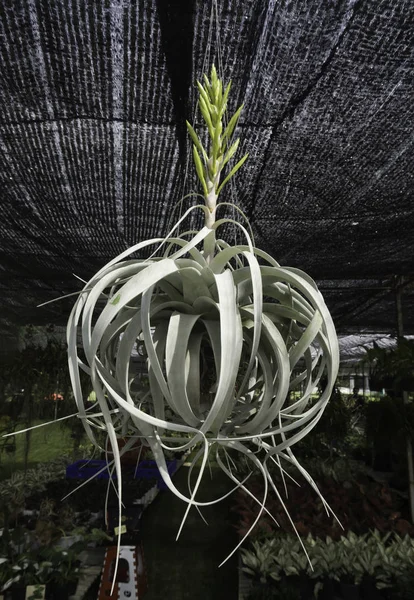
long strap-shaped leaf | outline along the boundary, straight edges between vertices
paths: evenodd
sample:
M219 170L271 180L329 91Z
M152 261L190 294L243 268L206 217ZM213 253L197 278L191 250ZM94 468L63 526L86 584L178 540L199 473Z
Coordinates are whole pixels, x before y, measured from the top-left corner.
M339 360L335 330L327 308L313 281L299 270L282 267L267 254L253 247L247 231L242 227L247 244L231 248L223 242L216 242L218 254L208 265L196 246L204 241L211 231L206 227L188 240L179 237L145 242L135 248L140 249L158 242L168 246L165 257L142 261L114 259L87 283L74 308L68 323L68 342L70 350L70 371L79 412L92 441L96 443L92 427L110 428L116 406L118 411L110 436L113 446L118 431L124 433L131 424L147 439L167 486L188 504L187 513L192 505L203 506L195 497L208 459L209 445L216 443L246 453L242 440L265 447L270 457L289 456L291 446L305 436L319 420L332 389ZM159 434L164 431L181 433L180 448L195 448L201 443L202 468L188 498L176 489L166 467L163 451L166 446ZM138 392L131 390L130 357L137 338L143 338L147 353L149 388ZM212 348L217 380L211 391L211 401L201 403L199 381L201 348L206 342ZM86 415L78 368L91 373L100 411ZM327 372L328 382L319 400L312 407L307 404L321 376ZM285 403L288 391L302 382L305 386L301 397L288 407ZM86 363L77 358L77 327L81 319ZM241 369L240 363L243 345L248 358ZM292 377L292 369L300 363L303 372ZM216 223L215 229L231 221L225 219ZM174 417L166 416L165 407L172 409ZM219 459L219 465L229 474L229 468ZM102 299L107 303L103 309L99 309ZM262 302L266 295L273 302ZM180 249L171 254L174 245ZM126 258L132 250L120 255ZM94 315L101 311L94 324ZM214 434L207 443L206 436Z

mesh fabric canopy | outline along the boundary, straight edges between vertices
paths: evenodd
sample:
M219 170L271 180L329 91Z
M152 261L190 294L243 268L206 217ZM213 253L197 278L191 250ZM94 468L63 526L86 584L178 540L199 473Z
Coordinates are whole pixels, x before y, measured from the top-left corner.
M243 148L251 156L222 199L236 202L249 217L259 246L283 264L302 268L318 282L340 331L392 331L395 327L394 276L405 275L404 308L406 333L414 333L414 297L410 283L413 273L414 108L413 95L414 53L414 3L410 0L304 0L223 0L218 3L218 20L212 19L212 3L199 0L96 0L2 0L0 7L0 167L1 191L0 248L0 328L3 348L7 348L19 323L65 323L72 300L37 308L37 304L81 288L73 273L86 280L113 256L140 240L166 234L173 207L186 192L198 189L190 158L184 119L193 120L197 98L194 84L214 61L225 79L234 81L230 111L245 102L239 128ZM190 198L173 214L177 216L192 202ZM236 233L228 230L228 242Z

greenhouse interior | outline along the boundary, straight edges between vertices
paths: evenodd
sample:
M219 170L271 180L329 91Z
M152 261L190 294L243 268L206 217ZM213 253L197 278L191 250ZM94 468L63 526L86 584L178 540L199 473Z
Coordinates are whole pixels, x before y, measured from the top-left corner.
M131 600L414 600L414 591L414 95L414 2L407 0L4 0L0 1L0 151L1 155L0 290L0 600L98 600L127 597Z

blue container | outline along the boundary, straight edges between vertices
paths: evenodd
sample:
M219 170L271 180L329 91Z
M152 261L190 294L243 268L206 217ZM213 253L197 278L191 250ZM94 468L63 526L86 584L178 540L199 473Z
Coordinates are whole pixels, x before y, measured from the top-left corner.
M145 460L140 462L136 470L135 477L137 479L157 479L157 487L160 489L167 489L167 487L163 480L158 468L156 462L151 460ZM175 459L170 461L166 461L167 467L168 472L170 476L177 470L177 460Z
M105 460L79 460L74 463L66 467L66 479L88 479L95 475L97 479L109 480L109 472L106 467L107 463ZM140 462L135 472L131 470L123 474L128 478L128 475L137 479L155 479L159 489L167 489L155 461L149 460L145 460ZM167 461L167 467L170 477L177 469L177 459ZM114 470L112 478L116 480L116 474Z
M99 479L109 479L109 473L106 467L107 463L105 460L79 460L74 463L67 466L66 471L66 479L88 479L93 476L97 473L103 468L105 469L94 478ZM115 478L115 475L112 477Z

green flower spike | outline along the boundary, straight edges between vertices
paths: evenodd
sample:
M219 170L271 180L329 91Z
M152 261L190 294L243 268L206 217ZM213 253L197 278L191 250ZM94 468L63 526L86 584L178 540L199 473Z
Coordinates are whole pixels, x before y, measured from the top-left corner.
M206 220L206 225L211 226L214 222L214 215L218 197L223 188L246 161L249 154L245 154L229 172L222 182L220 182L223 169L234 156L239 146L240 139L231 142L233 133L237 125L243 106L241 105L225 126L224 120L226 113L228 96L231 88L231 81L226 87L224 93L222 81L218 78L216 69L213 64L211 71L211 80L204 74L204 84L197 82L199 93L199 108L207 127L210 140L209 151L205 149L191 124L187 120L187 128L193 142L193 156L197 174L202 186L207 206L212 217Z

